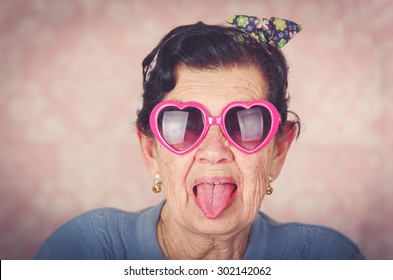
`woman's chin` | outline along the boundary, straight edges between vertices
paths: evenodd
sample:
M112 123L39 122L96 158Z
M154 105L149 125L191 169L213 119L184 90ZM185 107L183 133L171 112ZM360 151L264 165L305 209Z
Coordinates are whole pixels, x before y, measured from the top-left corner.
M194 229L192 230L201 234L209 234L218 235L230 233L236 231L240 229L242 225L241 218L242 216L237 206L235 197L232 202L223 209L216 213L209 211L205 211L200 207L196 201L192 202L188 210L191 212L187 216L188 218L186 222Z

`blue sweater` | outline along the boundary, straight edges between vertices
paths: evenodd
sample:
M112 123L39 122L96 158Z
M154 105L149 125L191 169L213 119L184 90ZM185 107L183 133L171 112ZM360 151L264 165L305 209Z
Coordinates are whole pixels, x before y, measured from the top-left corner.
M139 212L133 213L111 208L105 208L93 210L80 215L65 224L55 231L42 245L36 257L38 259L117 259L162 260L166 258L160 249L156 231L156 227L164 201L154 207L145 209ZM278 223L260 211L252 226L249 239L249 244L242 259L365 259L358 248L352 241L342 234L332 229L326 227L296 223Z

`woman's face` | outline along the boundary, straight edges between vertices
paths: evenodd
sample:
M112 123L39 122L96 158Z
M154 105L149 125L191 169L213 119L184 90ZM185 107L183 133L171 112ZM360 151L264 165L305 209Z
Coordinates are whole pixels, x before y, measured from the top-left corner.
M164 207L167 212L176 224L198 234L227 234L239 232L250 226L254 220L259 210L266 191L269 175L276 179L281 169L290 143L286 145L280 144L273 140L259 152L250 155L242 152L229 144L218 125L212 125L204 139L198 147L190 152L183 155L176 155L165 148L158 141L141 137L145 158L151 173L159 172L161 175L162 187L166 194L167 202ZM248 102L259 99L267 99L268 90L267 83L259 71L255 67L239 68L208 70L203 71L184 68L178 68L176 86L164 99L181 102L194 101L202 104L209 112L211 116L218 116L226 105L234 101L241 101Z

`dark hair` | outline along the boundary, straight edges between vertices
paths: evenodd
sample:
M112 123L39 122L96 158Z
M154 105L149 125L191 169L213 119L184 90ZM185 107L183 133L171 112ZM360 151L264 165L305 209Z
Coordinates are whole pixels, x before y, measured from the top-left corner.
M255 66L261 71L268 84L268 99L277 109L281 116L282 124L297 125L299 135L300 121L297 115L288 111L289 96L287 92L288 83L287 78L288 67L283 53L276 47L270 45L264 46L257 43L245 43L242 39L246 34L234 28L216 25L209 25L199 22L195 24L177 27L167 34L147 57L143 61L142 65L144 70L143 101L142 107L137 113L136 127L145 135L152 137L149 119L150 113L157 104L162 101L166 94L176 86L175 71L180 65L188 68L201 70L223 68L229 68L239 66ZM296 119L291 122L287 122L288 113L292 113ZM283 133L286 126L280 125L277 135L279 136ZM155 65L152 71L146 71L154 59L156 59ZM147 77L146 72L149 72Z

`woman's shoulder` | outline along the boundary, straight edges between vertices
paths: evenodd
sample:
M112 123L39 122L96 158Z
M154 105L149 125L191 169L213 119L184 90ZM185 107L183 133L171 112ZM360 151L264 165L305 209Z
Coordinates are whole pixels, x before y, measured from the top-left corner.
M282 223L273 219L260 211L259 216L264 222L268 229L268 237L269 241L267 246L267 250L272 256L272 258L297 259L365 259L357 246L352 240L342 233L334 229L325 226L301 223L297 222Z
M104 207L102 208L98 208L87 211L80 214L73 218L61 227L60 228L64 227L68 224L77 223L77 224L88 225L95 227L105 227L109 225L114 225L121 223L130 223L134 222L138 219L140 215L152 208L148 208L135 212L128 211L116 208L108 207Z
M131 212L113 208L98 208L82 213L68 221L53 232L42 245L36 257L38 259L123 259L128 257L129 251L136 251L137 242L141 216L148 217L154 208L149 208L136 212Z

